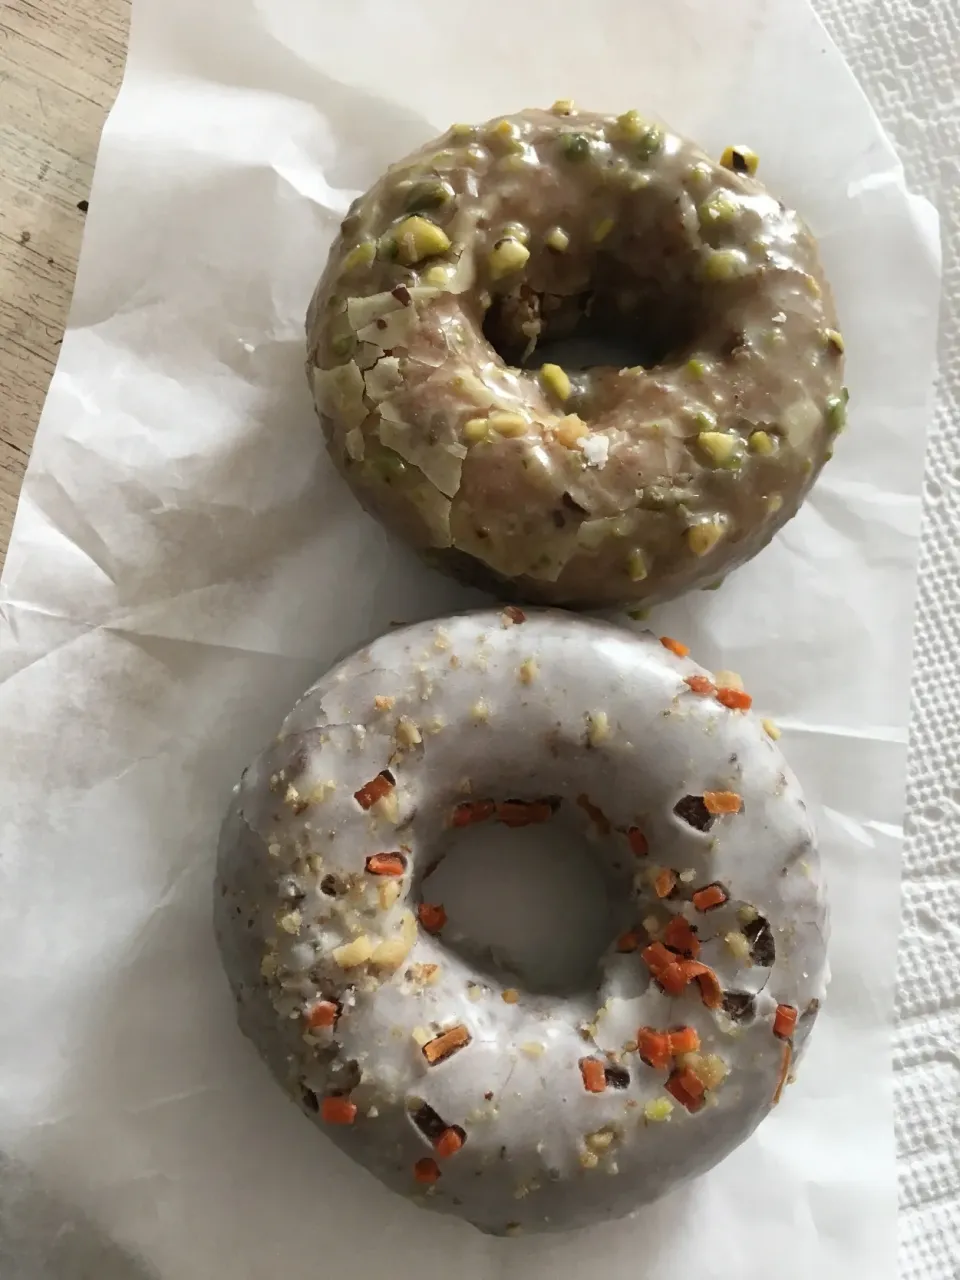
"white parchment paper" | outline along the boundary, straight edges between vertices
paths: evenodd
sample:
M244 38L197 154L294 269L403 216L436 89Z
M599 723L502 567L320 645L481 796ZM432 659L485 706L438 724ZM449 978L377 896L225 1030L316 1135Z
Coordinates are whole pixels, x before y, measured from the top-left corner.
M900 166L838 54L801 0L517 2L225 0L135 0L130 68L101 151L70 328L42 421L3 578L0 959L0 1274L26 1280L220 1280L398 1277L603 1276L886 1277L895 1274L895 1193L889 1060L918 496L934 354L939 275L935 215L904 191ZM388 626L469 603L472 598L425 570L359 512L327 463L303 377L302 315L340 215L388 162L447 125L572 95L591 108L653 110L713 148L744 140L761 152L763 177L814 224L834 283L848 344L853 424L803 512L768 551L721 588L658 611L652 625L688 639L700 660L743 671L759 706L784 725L784 745L817 809L832 891L834 985L800 1080L761 1131L718 1170L630 1221L570 1236L493 1241L394 1198L323 1142L274 1086L236 1030L209 923L215 833L233 781L295 697L336 655Z

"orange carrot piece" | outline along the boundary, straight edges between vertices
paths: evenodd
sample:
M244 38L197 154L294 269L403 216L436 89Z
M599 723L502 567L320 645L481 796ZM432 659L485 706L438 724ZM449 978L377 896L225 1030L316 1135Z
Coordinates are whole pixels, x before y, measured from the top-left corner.
M677 656L683 658L687 657L690 652L689 647L681 642L668 636L664 636L659 639L662 645Z
M354 797L363 810L368 810L379 800L388 794L396 786L392 774L384 770L354 794Z
M380 876L402 876L406 868L406 857L399 853L390 853L382 852L370 856L366 859L365 868L369 874Z
M722 905L728 901L728 894L720 883L712 883L692 894L692 901L695 908L701 912L706 912Z
M651 942L642 952L642 957L650 970L655 975L661 970L676 962L676 955L660 942Z
M669 922L663 932L663 940L666 946L680 953L686 958L696 958L700 950L700 944L694 929L682 915L675 915Z
M458 1024L441 1033L423 1045L422 1050L423 1055L429 1065L434 1065L447 1059L454 1053L469 1044L472 1038L468 1029L462 1024Z
M463 1147L465 1140L465 1132L458 1126L449 1126L440 1133L433 1144L438 1156L442 1159L448 1158L453 1155Z
M703 1105L705 1088L691 1068L683 1068L672 1073L665 1085L666 1089L688 1110L692 1112L700 1109Z
M453 812L452 823L453 827L464 827L488 820L494 816L496 806L492 800L482 800L473 802L467 802L457 805Z
M742 799L739 794L729 791L708 791L703 794L704 805L708 813L715 816L719 815L740 813L742 806Z
M748 711L752 705L752 697L744 691L730 687L720 687L716 694L717 701L726 707L733 710Z
M683 968L683 962L676 960L654 974L655 979L666 993L673 996L678 996L682 994L690 979Z
M437 1161L430 1157L424 1157L416 1161L413 1168L414 1177L417 1182L426 1185L435 1184L442 1175Z
M417 910L418 917L423 928L428 932L434 934L439 933L447 922L447 914L442 904L419 903Z
M798 1011L795 1007L785 1004L778 1004L776 1009L773 1027L774 1035L781 1039L790 1040L794 1033L798 1018Z
M312 1030L334 1026L340 1012L340 1005L334 1001L324 1000L318 1000L305 1011L305 1018L308 1028Z
M773 1105L777 1105L781 1099L783 1091L788 1081L792 1059L793 1049L790 1041L784 1041L780 1071L774 1095L772 1101Z
M600 1093L606 1091L606 1074L603 1062L597 1058L587 1057L580 1060L579 1065L583 1083L585 1090L592 1093Z
M658 1069L666 1069L670 1064L671 1051L669 1039L666 1034L649 1027L641 1027L636 1034L639 1055L643 1061L653 1068Z
M716 689L716 685L707 677L699 674L696 674L685 677L685 682L694 693L706 696L714 693Z
M688 960L681 963L686 981L696 980L699 986L703 1003L709 1008L713 1009L721 1007L723 999L722 988L715 972L706 965L698 961Z
M618 952L625 953L635 952L639 949L640 941L639 933L635 930L629 930L621 935L617 940L616 948Z
M677 879L676 872L668 868L662 868L654 881L654 890L658 898L662 899L667 897L676 889Z
M577 805L582 808L595 825L599 834L605 836L611 833L612 827L610 822L600 807L594 804L585 793L581 793L576 800Z
M357 1114L357 1106L347 1098L339 1095L325 1097L321 1107L321 1116L325 1123L336 1125L348 1125L353 1123Z
M647 855L649 851L649 845L646 836L640 828L636 827L632 827L628 830L627 835L629 846L633 854L638 857L642 857Z
M551 805L547 802L543 801L526 802L522 801L509 801L496 804L496 820L510 827L521 827L545 822L549 820L553 812Z
M688 1025L667 1033L669 1052L675 1056L699 1051L700 1046L700 1039L696 1030Z

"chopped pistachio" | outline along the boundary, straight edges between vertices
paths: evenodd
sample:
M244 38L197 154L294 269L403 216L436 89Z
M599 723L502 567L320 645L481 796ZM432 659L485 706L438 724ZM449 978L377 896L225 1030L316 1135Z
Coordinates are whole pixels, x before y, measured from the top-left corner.
M522 148L522 144L519 127L509 120L501 119L489 132L490 140L496 145L510 152L515 152Z
M711 521L697 524L686 530L685 536L688 546L695 555L702 556L708 553L723 537L723 528L719 523Z
M709 410L703 409L699 409L693 413L693 420L699 431L704 432L715 431L717 427L717 418L715 414Z
M471 418L464 425L462 431L464 438L470 443L479 443L488 439L490 430L488 420L483 418Z
M714 465L721 467L728 467L736 458L738 441L736 437L720 431L701 431L697 438L698 445L710 458Z
M547 362L540 370L540 378L542 382L560 401L564 402L570 397L572 389L570 378L560 366Z
M838 433L844 429L847 419L847 402L843 395L828 398L826 405L826 419L828 428L832 434Z
M551 108L552 113L563 116L569 116L575 113L575 105L573 99L558 99Z
M832 329L826 329L823 336L828 346L835 350L838 354L842 354L845 350L845 342L843 336L838 330Z
M490 428L501 435L510 438L522 436L529 428L530 424L521 414L503 411L492 412L487 421Z
M648 568L646 558L642 550L638 549L634 549L629 554L627 558L627 573L631 580L635 582L644 580L648 575Z
M546 233L545 242L550 249L556 252L565 252L569 248L570 240L569 234L558 226L554 226Z
M707 365L705 361L697 357L693 357L687 361L687 369L694 377L699 378L703 377L707 371Z
M746 255L741 249L709 250L703 262L703 275L709 281L716 283L727 282L741 278L749 272L750 268Z
M487 151L481 146L474 143L468 146L464 152L464 162L469 168L478 169L482 167L489 157Z
M505 275L523 268L530 257L530 250L518 240L507 237L498 241L491 251L488 259L493 278L497 279Z
M688 171L688 177L693 185L699 187L704 187L712 183L713 177L710 165L703 161L699 161L690 167Z
M449 264L434 263L422 274L422 283L432 287L443 288L451 283L456 273L456 267Z
M538 666L534 658L527 658L520 666L518 670L518 677L521 683L527 685L532 684L536 677L538 672Z
M616 124L616 130L620 137L631 139L639 137L647 127L647 123L636 109L632 109L617 117Z
M510 221L505 224L502 231L502 238L509 238L518 241L524 245L528 245L530 240L530 233L528 228L524 224L514 221Z
M609 235L614 228L615 224L615 220L611 217L606 217L599 222L594 229L592 236L593 243L598 244L602 243Z
M644 1115L647 1120L653 1122L661 1122L669 1120L674 1108L673 1103L667 1098L661 1097L647 1101L644 1107Z
M759 164L759 159L757 155L751 148L744 146L728 146L722 154L720 163L724 167L734 172L751 176L756 174Z
M420 212L441 209L455 199L454 189L448 181L437 179L431 179L415 183L408 193L405 204L408 212Z
M353 248L346 256L343 263L343 271L349 271L371 265L376 258L377 250L376 242L372 240L365 240Z
M567 159L576 162L581 162L586 160L590 157L592 148L590 137L583 133L570 133L562 133L559 138L559 144L562 152Z
M709 227L733 221L741 209L730 193L722 190L713 194L699 206L698 217L702 226Z
M644 621L648 619L650 612L650 607L640 607L630 609L626 612L632 620L639 621Z
M449 238L441 228L429 220L418 215L414 215L407 218L395 229L398 257L406 265L414 265L429 257L440 255L448 251L451 245Z
M580 441L586 437L589 433L587 426L577 414L569 414L563 418L556 431L557 438L564 447L572 449L577 447Z
M761 455L769 455L773 453L775 448L775 443L773 438L766 430L757 430L751 433L748 443L751 451Z
M463 140L474 137L476 133L476 126L461 122L456 122L451 126L450 131L451 136L459 140Z
M649 160L663 149L665 138L663 130L654 125L650 125L643 129L633 144L632 150L637 159L644 161Z

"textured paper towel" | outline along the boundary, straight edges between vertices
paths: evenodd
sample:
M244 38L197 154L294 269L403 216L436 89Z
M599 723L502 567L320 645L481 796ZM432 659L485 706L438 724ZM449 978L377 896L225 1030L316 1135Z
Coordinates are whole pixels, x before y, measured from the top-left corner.
M211 798L315 668L319 599L344 612L345 633L356 637L409 606L407 583L419 584L414 609L455 598L426 576L391 574L402 558L363 523L338 489L300 484L317 457L316 434L286 389L297 378L303 244L317 246L325 209L404 141L416 142L435 107L432 76L409 82L389 116L389 146L369 131L328 139L319 120L340 122L344 88L358 83L349 57L326 61L325 35L343 40L354 9L323 13L292 0L185 6L140 3L135 34L149 53L128 85L94 193L98 251L83 273L64 359L28 483L27 515L8 564L19 678L4 711L17 717L18 750L33 761L33 786L9 798L17 838L5 850L18 890L7 955L11 979L32 978L49 1033L41 1042L22 1000L3 1028L8 1097L36 1119L20 1144L51 1184L87 1210L86 1268L99 1279L112 1273L88 1260L98 1248L115 1261L124 1239L163 1279L302 1272L319 1240L310 1207L355 1223L350 1189L360 1186L349 1169L318 1187L287 1175L322 1163L315 1139L262 1085L247 1054L224 1075L223 1054L230 1034L219 989L212 989L205 885L209 873ZM854 1042L868 1064L863 1093L883 1080L883 1018L858 1023L856 997L885 1002L884 979L871 972L861 988L849 945L863 926L843 912L835 948L838 978L809 1068L787 1107L754 1143L696 1189L697 1225L730 1220L731 1187L742 1187L755 1217L754 1233L724 1232L712 1245L688 1229L692 1201L666 1205L646 1222L641 1256L708 1274L710 1251L739 1277L764 1274L777 1248L779 1275L838 1274L859 1263L884 1271L882 1223L872 1236L854 1217L883 1211L887 1166L882 1097L858 1117L850 1081L829 1069ZM837 669L820 672L825 653L803 654L803 626L782 598L785 651L802 655L803 671L778 682L760 653L748 653L750 580L769 583L776 566L798 578L811 570L810 549L842 545L865 519L848 461L863 441L852 439L806 513L762 563L736 576L721 605L700 607L699 633L748 662L767 699L789 692L789 708L827 720L824 734L801 734L791 753L822 779L828 742L856 773L868 823L847 819L852 788L838 778L836 808L822 811L835 868L835 900L856 901L855 873L866 850L888 878L895 847L901 691L871 726L860 763L852 761L843 718L859 705L816 702ZM790 49L791 22L813 56L809 87L818 88L815 45L798 6L761 0L729 9L684 100L668 62L646 66L644 92L697 132L710 125L714 100L733 120L749 121L753 141L779 108L796 126L791 157L767 149L767 174L818 173L833 121L797 78L776 80L778 60L749 65L750 41L778 22L781 48ZM430 1248L416 1250L417 1275L447 1274L445 1241L462 1274L488 1274L521 1262L530 1275L600 1257L608 1275L634 1274L639 1243L628 1227L506 1256L440 1222L429 1221ZM869 574L891 568L900 591L913 533L910 465L901 477L863 457L865 476L880 477L892 508L876 516L877 545L847 548ZM632 88L638 61L614 56L599 29L576 27L560 66L526 68L524 97L577 88L594 53L618 99ZM407 1275L415 1253L409 1247L428 1231L401 1203L376 1200L380 1239L327 1238L324 1262L339 1267L399 1249ZM480 114L501 104L515 40L491 47L484 77L463 77L458 114ZM846 127L863 129L864 152L844 171L852 183L877 176L879 218L902 213L895 182L860 115ZM320 498L325 521L341 530L336 556L306 567ZM262 439L252 427L290 409L282 460L263 460ZM41 701L59 677L58 737L42 736L30 691ZM237 229L269 247L269 275L235 270L245 260ZM84 1273L61 1267L42 1239L26 1280ZM690 0L691 37L717 23L715 7ZM905 653L877 642L876 653L898 653L901 672L869 669L856 674L895 685L905 664ZM164 167L176 168L184 208L165 208ZM833 607L856 636L856 610L846 610L839 589L815 598ZM880 592L863 615L900 631ZM220 697L223 752L195 749L217 737L209 707ZM29 854L47 871L31 916ZM815 218L833 188L811 184L803 203ZM358 88L346 93L358 118L372 119L374 105ZM875 741L878 773L891 792L863 790ZM106 796L113 801L99 860L92 845ZM312 586L300 629L291 584ZM203 826L183 831L171 804L203 816ZM420 48L436 34L428 24L403 31ZM2 1206L20 1227L38 1204ZM890 263L906 284L922 261ZM851 355L870 316L851 318ZM170 323L169 298L183 302L183 324ZM138 254L130 254L129 218L138 217ZM760 119L752 93L774 101ZM289 484L289 504L278 505L277 485ZM75 905L91 903L87 932ZM218 503L202 505L215 475ZM824 1164L816 1136L832 1143Z
M909 803L903 879L903 914L898 977L898 1032L895 1057L898 1154L900 1181L900 1261L903 1280L953 1280L960 1275L960 829L960 359L960 19L953 0L816 0L824 22L843 49L897 145L912 184L938 203L942 219L944 286L940 349L941 372L935 432L928 451L913 691L914 704L908 769Z

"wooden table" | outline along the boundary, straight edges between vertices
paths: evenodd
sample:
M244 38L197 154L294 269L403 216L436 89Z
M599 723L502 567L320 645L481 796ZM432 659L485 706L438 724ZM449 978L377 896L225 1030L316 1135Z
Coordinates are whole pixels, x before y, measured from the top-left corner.
M0 565L5 555L16 501L43 402L56 362L70 301L96 153L105 116L117 93L123 69L131 0L0 0Z

